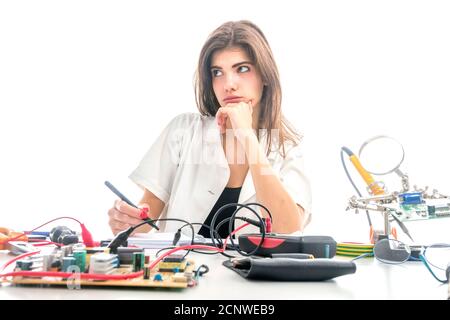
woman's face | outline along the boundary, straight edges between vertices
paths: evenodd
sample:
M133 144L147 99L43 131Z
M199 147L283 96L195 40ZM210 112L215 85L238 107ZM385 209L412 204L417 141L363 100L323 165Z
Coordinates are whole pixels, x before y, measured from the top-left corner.
M230 103L247 102L251 102L251 105L255 108L259 106L263 90L263 84L259 70L253 64L245 51L238 47L233 47L214 52L212 56L211 68L213 89L216 97L222 108Z

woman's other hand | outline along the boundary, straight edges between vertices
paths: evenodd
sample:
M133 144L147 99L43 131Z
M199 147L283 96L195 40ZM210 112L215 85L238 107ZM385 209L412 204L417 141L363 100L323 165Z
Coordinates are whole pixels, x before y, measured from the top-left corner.
M251 101L248 102L230 103L223 107L219 108L216 114L216 120L222 134L226 132L227 126L227 121L230 121L231 128L235 137L242 143L243 143L248 135L254 134L252 127L252 106Z

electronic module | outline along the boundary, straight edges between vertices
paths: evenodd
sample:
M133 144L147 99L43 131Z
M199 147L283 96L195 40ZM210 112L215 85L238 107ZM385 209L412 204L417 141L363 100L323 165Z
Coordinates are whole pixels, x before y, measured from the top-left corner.
M109 248L103 247L90 248L78 243L54 248L47 248L40 251L30 252L17 257L10 264L13 271L8 273L2 278L2 282L15 285L64 286L71 288L76 287L112 287L157 288L176 288L181 289L195 286L199 276L199 270L195 270L194 260L186 259L182 254L173 254L151 260L149 255L141 248L120 247L116 254L110 254ZM11 247L21 244L12 242Z

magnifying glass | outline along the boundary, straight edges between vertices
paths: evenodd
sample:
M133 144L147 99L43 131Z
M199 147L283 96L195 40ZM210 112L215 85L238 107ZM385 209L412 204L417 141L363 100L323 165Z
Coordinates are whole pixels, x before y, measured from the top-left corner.
M385 195L387 191L384 187L384 183L380 181L375 181L372 175L385 175L394 172L400 176L402 181L402 192L407 192L409 189L409 183L408 176L401 171L400 167L404 160L405 154L402 144L395 139L385 135L379 135L369 139L362 144L357 157L346 147L341 147L341 159L350 181L361 198L361 194L354 184L347 171L343 159L343 153L347 153L351 161L368 186L369 193L376 196ZM394 228L390 229L389 216L388 212L384 210L385 229L379 234L387 235L391 233L396 237L396 231ZM371 221L368 214L369 225L371 226L371 232L370 239L374 243L376 231L373 230ZM395 219L405 233L410 236L408 231L404 225L400 220Z
M399 169L404 160L405 154L402 144L393 138L385 135L380 135L369 139L363 143L359 151L359 158L366 171L375 175L385 175L394 172L404 179L406 175Z

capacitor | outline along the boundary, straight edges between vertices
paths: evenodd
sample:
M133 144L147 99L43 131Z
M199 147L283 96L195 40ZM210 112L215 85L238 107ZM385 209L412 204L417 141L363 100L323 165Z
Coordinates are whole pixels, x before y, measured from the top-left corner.
M154 281L163 281L163 278L161 274L160 273L156 273L158 274L155 274L154 279Z
M70 266L72 266L76 265L76 259L73 257L64 257L63 260L62 270L63 272L67 272Z
M73 255L76 261L76 265L79 267L80 271L80 272L84 273L86 269L86 250L77 250L73 252Z

